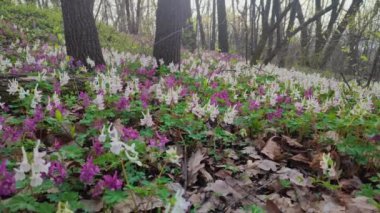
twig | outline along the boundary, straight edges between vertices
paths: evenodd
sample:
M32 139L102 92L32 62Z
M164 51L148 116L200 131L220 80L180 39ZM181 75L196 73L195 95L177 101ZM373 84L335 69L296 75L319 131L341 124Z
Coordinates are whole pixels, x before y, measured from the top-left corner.
M350 91L352 91L352 89L345 77L343 73L341 71L340 73L341 77L342 77L345 84L346 84Z

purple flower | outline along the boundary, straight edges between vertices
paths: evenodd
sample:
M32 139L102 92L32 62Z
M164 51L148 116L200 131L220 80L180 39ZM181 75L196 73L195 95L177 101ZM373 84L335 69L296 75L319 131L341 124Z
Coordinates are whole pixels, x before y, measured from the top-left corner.
M225 90L218 92L213 94L211 97L211 104L216 105L222 104L223 103L227 105L228 106L232 105L231 104L229 99L229 95L227 91Z
M49 177L53 180L55 184L62 184L67 176L67 174L66 170L63 165L59 162L57 161L53 161L50 166L49 169L48 173L48 177Z
M123 128L123 136L124 138L122 139L129 140L134 140L138 138L140 137L138 136L140 136L138 131L132 128Z
M80 180L85 183L87 184L91 184L93 182L94 176L98 174L100 171L99 167L93 164L93 160L90 156L87 160L87 161L83 166L81 170L80 176Z
M258 89L260 97L261 96L262 96L266 94L265 88L262 86L261 85Z
M93 149L96 155L101 155L104 151L102 143L96 138L94 138L93 141Z
M160 135L156 130L156 137L149 140L149 145L155 147L161 147L161 148L165 146L169 141L169 139L164 135Z
M104 182L104 186L109 189L112 190L120 190L122 188L123 182L122 180L118 178L117 172L115 172L113 176L109 175L105 175L103 178Z
M55 81L53 86L54 88L54 92L58 95L62 94L61 93L61 86L59 81Z
M91 104L91 102L90 98L86 92L80 92L79 97L79 98L82 102L83 103L83 107L86 108Z
M259 102L255 100L251 100L249 104L249 109L252 110L256 110L260 108L260 103Z
M169 76L165 78L165 82L167 87L170 88L174 87L176 83L176 79L174 75L170 75L172 76Z
M21 137L23 132L17 128L15 127L11 128L13 127L7 126L3 126L3 130L2 141L8 141L15 142L19 141Z
M313 89L311 86L309 89L304 92L304 95L306 99L308 99L312 97L313 95Z
M3 197L8 197L12 195L16 192L16 182L14 174L11 173L7 171L6 166L6 160L3 160L1 164L0 165L0 197L5 198Z
M33 118L26 118L23 123L23 127L25 132L34 132L36 129L36 125L37 125Z
M123 98L122 96L116 104L116 107L118 111L121 111L126 109L129 108L130 102L129 104L129 100L125 97L123 95Z

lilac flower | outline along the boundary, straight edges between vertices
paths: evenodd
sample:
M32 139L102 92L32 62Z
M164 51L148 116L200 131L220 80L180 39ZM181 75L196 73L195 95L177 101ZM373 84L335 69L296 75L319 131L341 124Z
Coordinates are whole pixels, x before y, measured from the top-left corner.
M216 89L218 86L218 82L215 81L211 83L211 87L212 89Z
M0 132L2 130L5 123L5 118L4 118L0 116Z
M159 147L161 148L165 146L169 141L169 139L164 135L160 135L156 130L156 137L149 140L149 145L155 147Z
M258 89L260 97L261 96L262 96L266 94L265 88L262 86L261 85Z
M138 131L132 128L123 128L123 139L126 140L134 140L138 138L140 137L138 136L140 136Z
M252 110L256 110L260 108L260 103L259 102L255 100L251 100L249 103L249 109Z
M167 76L165 79L166 86L169 88L173 88L174 87L176 83L176 79L174 75L170 75L172 76Z
M100 171L99 167L93 164L93 160L90 156L87 160L87 161L83 166L81 170L80 176L80 180L85 183L87 184L91 184L93 182L94 176L98 174Z
M116 105L116 107L118 111L122 111L128 109L130 105L129 100L125 97L124 96L120 98Z
M110 190L120 190L122 188L123 182L122 180L118 178L117 172L115 172L113 176L109 175L107 175L103 176L104 184L104 186Z
M92 191L92 197L94 198L98 197L103 193L105 188L106 188L113 191L118 190L119 190L122 188L123 182L122 180L118 178L117 172L115 172L113 176L109 175L105 175L103 176L103 180L98 181L98 183L97 183Z
M55 81L53 86L54 88L54 92L59 95L61 94L61 86L59 81Z
M3 125L3 130L2 141L8 141L15 142L19 141L22 135L22 131L16 127L4 126Z
M102 143L100 142L98 138L94 138L93 141L93 149L96 155L101 155L104 151Z
M306 99L308 99L312 97L313 95L313 89L311 86L309 89L304 92L304 95Z
M91 102L90 98L86 92L80 92L79 97L79 98L82 102L83 103L83 107L86 108L91 104Z
M228 91L224 90L213 94L211 97L211 104L216 105L218 105L218 103L223 103L227 105L228 106L232 105L231 104L229 98L229 96Z
M36 129L36 125L37 125L33 118L26 118L23 123L23 127L25 132L34 132Z
M147 108L148 106L149 100L150 94L149 96L149 91L148 89L144 89L141 91L141 95L140 99L144 108Z
M67 176L67 172L63 165L59 162L58 161L54 161L52 162L51 162L48 173L48 177L49 177L53 180L55 184L62 184Z
M0 197L5 198L3 197L8 197L12 195L16 192L16 181L14 176L15 175L7 171L6 166L6 160L3 160L0 165Z

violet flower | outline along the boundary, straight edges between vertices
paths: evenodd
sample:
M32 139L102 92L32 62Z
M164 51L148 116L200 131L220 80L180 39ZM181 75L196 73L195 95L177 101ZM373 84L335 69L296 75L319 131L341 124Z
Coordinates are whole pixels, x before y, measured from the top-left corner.
M90 98L86 92L81 92L80 91L79 98L82 102L84 108L87 108L91 103L91 102Z
M52 179L53 180L55 184L62 184L67 176L67 172L65 168L61 163L57 161L52 161L54 162L51 162L48 173L48 177Z
M93 182L94 178L94 176L98 174L100 171L99 167L94 164L93 165L93 160L90 156L87 160L87 161L82 167L80 174L80 180L86 184L90 184Z
M140 136L138 131L132 128L123 128L123 139L126 140L134 140L138 138L140 137L138 136Z
M16 192L16 182L14 174L11 173L7 171L6 166L6 160L3 160L0 165L0 197L5 198L3 197L8 197L12 195Z

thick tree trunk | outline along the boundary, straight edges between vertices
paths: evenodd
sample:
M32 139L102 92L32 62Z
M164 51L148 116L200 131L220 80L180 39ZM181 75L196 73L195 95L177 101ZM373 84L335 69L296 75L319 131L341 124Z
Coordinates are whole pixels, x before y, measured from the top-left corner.
M353 0L351 5L346 14L341 22L338 26L336 30L333 34L329 42L325 47L323 57L320 63L320 67L325 67L339 42L342 35L346 29L349 23L359 10L361 4L362 4L363 0Z
M206 46L206 41L204 29L202 19L200 8L200 5L199 0L195 0L196 5L197 17L198 24L200 33L201 43L202 48L205 48Z
M322 31L322 26L321 17L319 17L316 21L316 26L315 31L316 35L315 48L315 54L317 54L318 55L321 51L323 49L324 39ZM315 0L315 13L317 13L322 10L321 0Z
M219 49L222 50L220 51L225 53L229 52L228 35L227 22L226 9L225 0L217 0L217 4L218 22L218 37Z
M158 6L156 14L156 29L155 42L153 52L154 57L158 60L163 59L166 66L172 62L176 64L180 63L180 55L181 41L182 27L184 23L183 12L183 2L189 0L158 0Z
M95 64L105 64L98 36L98 33L93 15L94 0L62 0L61 2L63 17L64 27L64 31L66 43L67 54L72 57L76 60L80 60L82 63L87 64L85 59L89 58L95 62Z
M215 50L216 36L216 0L213 0L213 4L212 19L212 29L210 45L210 50Z

